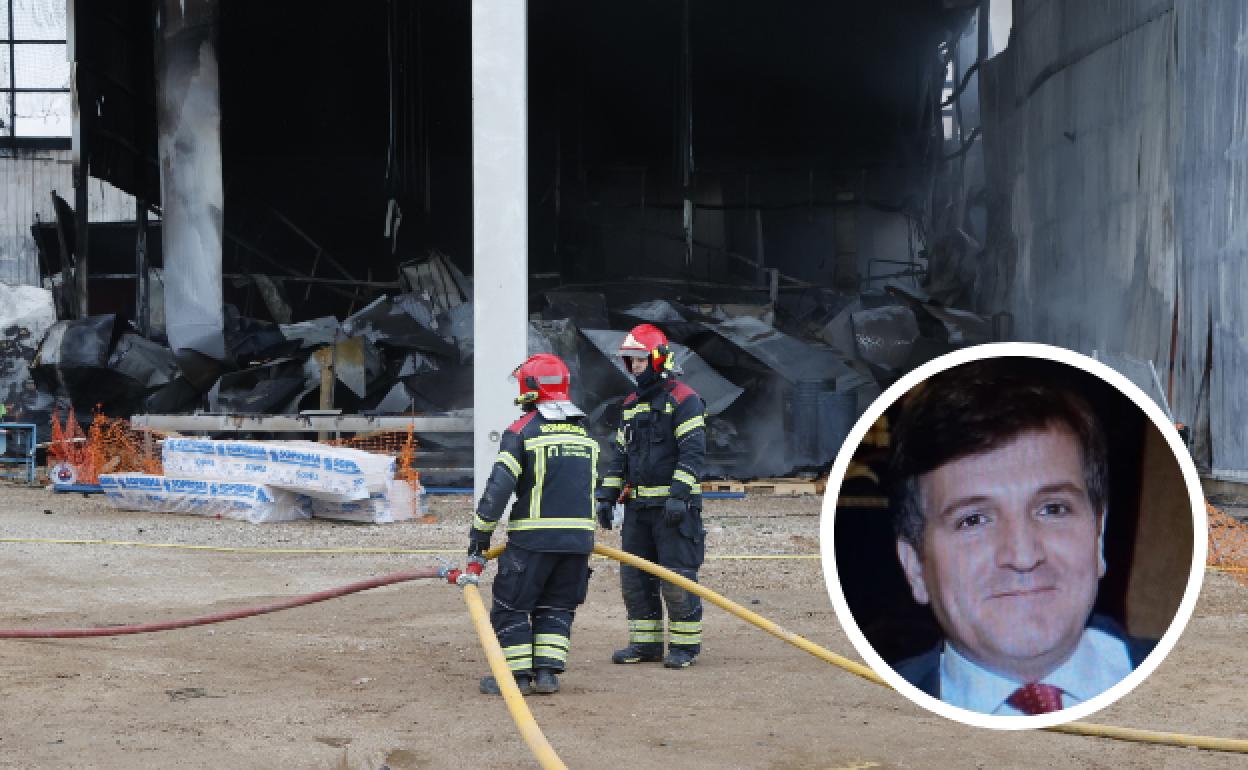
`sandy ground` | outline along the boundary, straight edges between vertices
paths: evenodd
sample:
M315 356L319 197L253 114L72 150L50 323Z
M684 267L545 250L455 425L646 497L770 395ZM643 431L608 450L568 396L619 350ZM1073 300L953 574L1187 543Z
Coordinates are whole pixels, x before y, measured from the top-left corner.
M84 640L0 641L0 768L319 768L337 770L536 767L500 699L479 695L475 684L487 667L458 588L423 580L258 618L160 634ZM655 665L612 666L608 656L626 637L615 564L596 559L589 600L575 622L570 669L560 695L528 698L537 721L560 756L571 768L870 768L1122 767L1225 768L1248 766L1245 757L1036 732L1008 733L965 727L930 714L900 696L834 668L712 607L707 609L706 652L694 668L672 672ZM0 625L7 628L107 625L177 618L255 604L437 561L429 555L225 553L112 546L1 543L0 576L7 598ZM470 515L467 498L434 500L438 523L371 527L312 522L265 525L113 511L100 500L0 486L0 523L4 537L88 538L251 547L368 546L460 549ZM1209 574L1194 620L1170 657L1144 685L1092 721L1133 727L1247 738L1248 591L1223 574ZM838 653L857 657L835 620L817 560L710 559L702 575L706 585ZM819 499L708 502L711 556L816 553Z

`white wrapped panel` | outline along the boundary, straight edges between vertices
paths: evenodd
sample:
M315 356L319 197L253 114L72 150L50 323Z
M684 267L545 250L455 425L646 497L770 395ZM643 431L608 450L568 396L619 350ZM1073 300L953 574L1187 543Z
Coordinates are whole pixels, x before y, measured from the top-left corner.
M304 519L310 516L307 498L292 492L277 489L261 484L222 480L173 478L139 473L101 474L100 484L108 501L120 509L189 514L243 520L255 523Z
M367 500L373 494L385 493L395 471L395 458L348 448L332 447L305 441L248 441L193 438L168 438L163 442L162 461L167 475L186 478L219 479L256 483L296 492L331 502Z

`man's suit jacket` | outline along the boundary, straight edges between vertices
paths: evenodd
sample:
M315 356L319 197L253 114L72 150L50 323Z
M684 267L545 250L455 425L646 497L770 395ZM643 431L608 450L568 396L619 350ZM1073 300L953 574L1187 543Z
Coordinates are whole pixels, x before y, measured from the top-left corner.
M892 667L905 680L927 694L940 699L940 658L943 642L922 654L901 661ZM1106 616L1092 615L1086 627L1098 630L1124 641L1133 669L1139 666L1156 645L1158 640L1129 637L1118 623Z

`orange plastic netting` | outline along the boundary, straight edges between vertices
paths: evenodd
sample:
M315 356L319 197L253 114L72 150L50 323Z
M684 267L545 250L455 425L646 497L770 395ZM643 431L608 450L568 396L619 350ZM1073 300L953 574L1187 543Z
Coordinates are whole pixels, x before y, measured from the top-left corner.
M1241 584L1248 585L1248 525L1227 514L1206 501L1206 508L1208 516L1208 550L1206 563L1221 570L1234 574Z
M106 416L97 408L85 435L71 406L63 423L59 412L53 412L48 453L48 467L63 465L72 469L74 480L80 484L99 484L100 473L161 473L160 444L167 434L156 431L131 429L129 420ZM416 438L410 427L406 432L394 431L328 440L326 444L393 456L396 460L395 478L408 483L420 491L420 472L415 468Z
M413 430L410 426L407 431L393 431L372 433L349 438L328 440L324 442L330 445L357 449L373 453L389 455L396 457L396 479L408 482L417 490L421 490L420 475L414 464L415 453L417 446Z

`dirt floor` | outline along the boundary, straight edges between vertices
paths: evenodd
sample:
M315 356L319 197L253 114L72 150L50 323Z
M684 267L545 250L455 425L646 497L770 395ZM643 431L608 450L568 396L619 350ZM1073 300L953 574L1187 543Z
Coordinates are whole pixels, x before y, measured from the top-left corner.
M220 625L149 635L83 640L0 641L0 768L233 768L358 770L471 767L528 768L536 765L499 699L477 694L476 685L487 668L459 588L425 581L392 586L298 609ZM609 655L626 637L615 564L595 559L589 601L578 615L563 693L527 699L551 744L570 768L940 768L1053 767L1228 768L1248 765L1241 756L1035 732L1011 733L969 728L930 714L900 696L834 668L712 607L707 609L706 652L692 669L672 672L655 665L612 666ZM0 628L89 626L166 620L268 602L414 566L437 564L432 555L238 553L117 546L3 542L0 574L6 597ZM318 521L263 525L111 510L100 499L0 486L0 537L95 539L242 547L388 547L461 549L470 514L467 498L437 498L431 505L438 522L359 527ZM836 652L856 658L831 609L817 559L744 560L732 556L817 553L818 498L708 502L709 560L702 574L704 584ZM1145 684L1091 722L1247 739L1248 591L1226 575L1210 573L1192 623L1175 650Z

